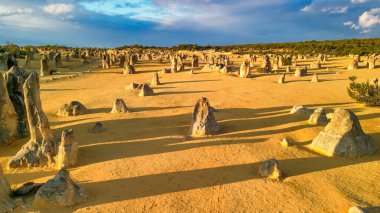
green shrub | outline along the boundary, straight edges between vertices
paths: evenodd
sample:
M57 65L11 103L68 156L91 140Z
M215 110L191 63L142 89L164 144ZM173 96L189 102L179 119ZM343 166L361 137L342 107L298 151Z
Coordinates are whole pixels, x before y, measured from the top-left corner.
M367 82L356 82L357 77L356 76L352 76L349 78L351 81L348 88L347 89L348 94L350 97L358 102L363 103L370 106L380 106L380 90L378 82L374 82L370 83L367 79Z

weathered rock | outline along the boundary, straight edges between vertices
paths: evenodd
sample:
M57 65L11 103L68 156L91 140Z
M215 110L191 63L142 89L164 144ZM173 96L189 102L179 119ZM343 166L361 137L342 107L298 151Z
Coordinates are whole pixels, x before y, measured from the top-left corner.
M360 157L364 155L371 155L375 153L377 149L376 145L373 138L364 133L362 129L359 121L355 114L349 110L337 108L339 109L336 109L330 122L325 128L313 141L310 146L313 150L319 151L328 156L351 157Z
M291 114L298 114L303 115L301 114L305 115L308 115L313 113L313 110L303 107L305 106L299 105L294 106L291 110L290 113Z
M318 73L314 73L313 78L312 76L311 82L316 83L320 82L319 81L317 74Z
M207 98L203 97L196 103L194 109L190 128L190 132L192 136L202 136L213 135L219 132L220 128L215 118L211 107Z
M348 212L349 213L366 213L367 211L363 208L358 206L354 206L350 208Z
M47 59L46 55L42 55L41 61L40 62L41 66L40 71L40 76L45 76L50 75L49 70L48 61L48 57Z
M286 67L286 72L289 73L291 72L291 67L289 66Z
M90 129L87 130L91 133L97 133L104 132L105 130L102 124L103 123L97 122L96 122L94 126L95 127L93 127Z
M242 78L250 78L251 76L250 70L249 61L245 61L241 64L239 76Z
M62 67L61 53L59 52L57 52L54 56L55 67L60 68L58 67Z
M18 134L17 129L17 115L12 104L8 94L8 92L5 81L2 74L0 72L0 145L7 145L11 143L16 139Z
M279 143L283 146L288 147L293 146L294 142L290 139L289 138L285 138Z
M25 60L24 67L29 67L31 62L31 56L29 52L27 52L25 56Z
M38 74L33 71L25 82L23 88L30 135L31 136L30 140L26 144L22 146L21 150L13 157L10 160L8 164L10 168L22 167L31 166L42 166L47 165L54 162L53 158L57 153L58 149L54 137L50 128L49 122L42 108L40 97L40 93L39 88L40 88Z
M278 82L278 83L282 84L285 83L285 74L282 74L279 79Z
M130 65L129 63L125 63L124 65L123 74L135 74L136 72L134 66Z
M72 129L68 129L70 130L64 130L62 133L61 138L61 142L59 146L56 163L58 169L67 168L69 168L75 165L76 165L77 161L78 149L78 144L74 137L74 134Z
M320 61L316 61L318 62L314 62L310 64L310 69L320 69L321 68L321 64Z
M13 191L13 195L16 196L22 196L35 195L39 189L43 184L41 183L27 182L18 188L14 190Z
M145 84L143 84L140 91L139 96L141 97L148 96L152 96L154 95L154 91L153 90L149 85Z
M278 161L275 159L271 159L266 161L261 164L258 171L258 175L264 178L275 180L279 180L282 176L282 172L279 170L278 165Z
M3 175L3 171L1 167L0 168L0 211L2 212L6 212L10 211L17 206L12 202L11 197L12 194L10 185Z
M116 99L111 112L113 114L124 113L128 112L128 109L124 101L122 100L124 99Z
M143 85L143 84L132 83L128 85L127 85L125 89L125 90L136 91L140 91Z
M374 57L373 57L369 59L368 64L368 68L371 69L375 69L376 65L376 61Z
M175 56L170 56L171 70L170 68L171 72L172 73L176 73L177 71L177 63L178 65L177 57Z
M358 69L358 61L354 59L350 60L347 70L348 69L349 70L353 70Z
M8 92L9 98L11 101L14 109L17 115L17 130L18 138L23 138L23 137L28 135L27 119L23 93L22 90L22 86L25 80L23 80L24 75L18 76L16 76L15 72L12 72L16 69L12 69L5 74L5 79Z
M160 81L159 78L158 73L154 73L153 78L151 84L153 86L155 86L160 85Z
M49 204L58 206L67 207L73 206L82 202L88 197L83 187L75 183L71 178L68 169L63 168L54 177L41 186L36 195L34 201L34 205L40 205Z
M324 108L317 108L314 112L310 117L308 121L309 124L318 125L325 125L329 122L328 121L325 110Z
M294 76L297 77L302 77L307 75L307 67L302 68L298 67L297 67L295 71L295 72Z
M65 104L60 107L57 114L59 116L67 117L68 116L74 116L83 115L88 113L88 109L81 103L78 101L73 101L68 104Z

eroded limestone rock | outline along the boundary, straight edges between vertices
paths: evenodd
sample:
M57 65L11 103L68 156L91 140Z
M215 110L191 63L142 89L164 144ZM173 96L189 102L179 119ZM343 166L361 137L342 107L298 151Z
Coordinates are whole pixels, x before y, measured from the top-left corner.
M370 155L374 154L377 150L377 148L373 138L364 133L362 129L359 121L355 114L349 110L337 108L334 113L329 124L325 128L312 142L310 146L313 149L321 152L328 156L351 157L360 157L366 155Z
M191 135L194 136L202 136L213 135L219 132L220 128L215 118L211 107L207 98L203 97L196 103L196 104L194 108L190 129Z

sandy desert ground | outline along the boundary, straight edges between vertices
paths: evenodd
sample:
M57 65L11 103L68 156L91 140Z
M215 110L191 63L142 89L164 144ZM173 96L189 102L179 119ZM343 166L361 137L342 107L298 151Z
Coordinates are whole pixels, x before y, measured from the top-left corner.
M254 78L244 79L231 75L195 70L196 74L190 75L186 71L173 74L159 74L162 85L153 87L156 95L151 97L139 97L125 90L125 86L131 83L149 83L154 73L168 67L168 64L159 64L154 61L141 61L136 65L137 75L122 75L122 68L99 70L76 77L49 81L48 76L41 79L41 95L43 107L49 118L50 124L55 134L59 135L63 130L72 128L80 146L78 165L70 170L71 176L87 190L89 197L84 203L68 208L54 208L47 206L20 208L15 212L237 212L347 212L350 207L357 205L366 207L380 205L380 150L375 155L359 158L328 158L310 150L306 147L324 127L306 124L307 117L288 114L293 105L304 105L310 108L326 107L328 113L337 107L351 109L358 115L364 131L374 137L380 148L380 108L369 107L356 103L347 95L348 77L356 74L360 82L380 76L380 68L373 70L363 69L347 72L348 58L332 58L322 64L323 68L318 70L309 70L309 76L298 78L288 75L286 84L277 84L280 74L265 74L254 73ZM217 110L215 116L222 128L221 134L211 137L188 139L191 116L195 102L204 95ZM13 170L5 169L5 175L13 188L29 181L44 182L58 172L50 169L25 169ZM287 177L281 181L271 181L262 179L256 174L260 163L271 158L278 158L280 167ZM74 100L79 101L91 110L89 114L64 119L55 115L60 105ZM14 155L29 138L25 138L9 146L0 148L0 163L4 169L10 157ZM123 98L131 112L116 115L110 113L115 98ZM82 67L72 62L62 72L79 72L93 68L99 61L93 59L89 65ZM102 122L107 131L100 133L88 133L95 122ZM296 142L296 146L282 147L279 142L285 137L290 137ZM319 73L320 83L310 83L313 72ZM243 59L233 59L236 71ZM306 65L317 59L308 59L299 63ZM40 70L37 59L31 69ZM324 71L329 66L329 72Z

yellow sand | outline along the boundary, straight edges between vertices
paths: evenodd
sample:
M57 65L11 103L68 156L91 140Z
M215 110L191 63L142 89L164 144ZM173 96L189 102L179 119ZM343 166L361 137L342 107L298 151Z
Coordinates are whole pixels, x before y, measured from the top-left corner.
M139 97L124 90L129 83L150 83L154 73L170 65L144 61L136 65L137 75L123 75L120 68L98 71L74 78L41 83L42 104L55 134L61 134L62 130L72 128L80 146L78 165L70 170L72 178L85 187L89 194L88 201L71 208L38 207L24 209L20 208L16 211L67 212L347 212L350 207L356 205L365 206L380 205L380 150L373 156L356 159L324 157L305 148L323 128L306 124L307 117L287 114L294 105L304 105L311 108L326 107L329 114L336 107L352 109L358 116L365 132L374 137L380 147L380 108L372 108L356 103L347 96L348 76L357 75L359 81L380 77L380 69L369 70L365 68L355 71L346 71L349 58L333 58L322 64L323 68L318 71L320 83L310 83L314 70L309 71L309 76L300 78L287 75L285 84L276 83L281 74L256 74L254 79L242 79L235 76L196 70L194 76L184 72L173 74L159 74L162 85L153 87L156 95L152 97ZM217 109L215 116L222 128L221 134L213 137L187 139L193 106L201 96L208 97L211 105ZM28 181L42 182L52 177L57 171L46 169L12 170L6 169L4 174L14 188ZM271 158L278 159L280 168L287 178L281 182L262 180L256 173L260 163ZM59 106L74 100L80 101L90 109L90 114L71 118L62 118L55 116ZM27 138L0 149L0 161L3 168L10 157L14 155L27 140ZM125 114L109 114L115 98L123 98L132 112ZM87 131L98 121L102 122L107 132L94 134ZM279 142L285 137L291 137L298 146L282 147ZM94 64L79 68L74 64L72 70L85 70ZM242 59L235 60L234 69L238 69ZM301 65L308 65L313 59L300 61ZM327 65L331 71L325 73ZM67 67L63 72L69 72Z

